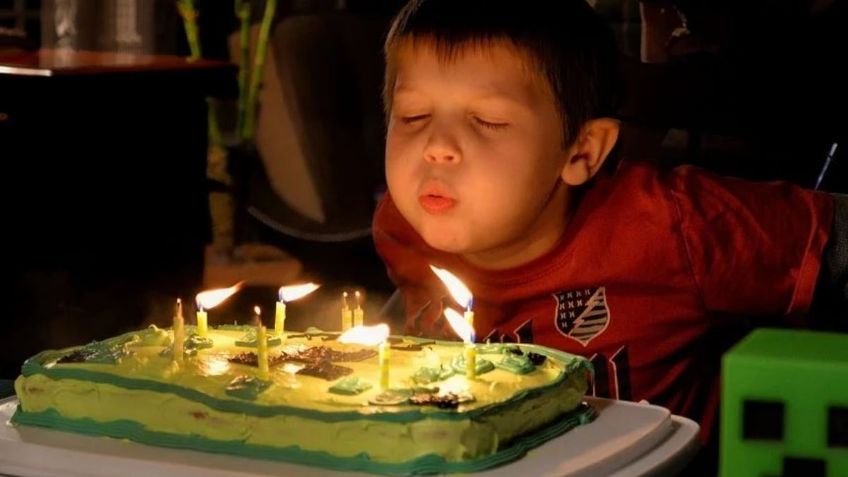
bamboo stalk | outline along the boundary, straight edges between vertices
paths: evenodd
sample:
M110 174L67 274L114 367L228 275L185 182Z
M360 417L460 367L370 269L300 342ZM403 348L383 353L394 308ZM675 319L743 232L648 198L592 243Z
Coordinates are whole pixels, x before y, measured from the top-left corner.
M199 37L197 22L198 13L193 0L177 0L177 7L183 22L186 33L187 39L191 54L190 59L195 60L201 58L202 52Z
M237 115L236 128L237 136L240 140L244 135L244 131L247 97L248 67L249 59L250 37L251 3L247 0L235 0L235 13L240 23L240 45L238 87L239 95L238 93Z
M197 22L198 14L194 0L177 0L177 8L183 21L185 31L190 51L190 61L194 61L202 58L202 50L199 38L199 30ZM217 119L217 109L211 99L207 98L207 111L208 133L210 141L212 147L221 148L223 144L222 134L221 134Z
M246 142L252 140L254 135L256 118L256 112L258 100L258 94L262 79L268 50L269 37L277 6L277 0L266 0L266 6L260 28L254 60L253 70L251 75L245 114L245 125L243 133L242 140Z

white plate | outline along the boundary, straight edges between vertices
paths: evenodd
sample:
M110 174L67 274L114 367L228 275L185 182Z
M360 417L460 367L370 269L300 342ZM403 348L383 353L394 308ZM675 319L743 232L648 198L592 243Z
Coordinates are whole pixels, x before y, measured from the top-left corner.
M164 476L214 477L225 476L251 477L271 475L279 476L336 477L369 474L336 472L293 464L145 445L125 440L76 434L42 428L10 425L9 421L17 406L15 397L0 401L0 473L23 476L137 476L141 477ZM523 458L512 463L475 474L482 477L578 477L611 475L617 477L664 475L681 467L693 456L698 426L690 420L673 416L664 408L650 405L590 398L588 402L598 410L599 416L592 423L578 427L534 449Z

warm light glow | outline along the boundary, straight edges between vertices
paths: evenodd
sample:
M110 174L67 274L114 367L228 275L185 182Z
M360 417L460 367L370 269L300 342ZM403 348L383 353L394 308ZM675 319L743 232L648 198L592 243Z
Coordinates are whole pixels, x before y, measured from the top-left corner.
M452 308L448 307L445 307L444 314L455 333L466 343L470 343L474 332L473 328L461 314Z
M281 287L279 290L279 300L285 303L293 301L303 297L317 290L321 286L313 283L308 283L306 284L294 285Z
M258 306L254 306L254 310L253 308L254 313L256 316L260 316L261 314L261 308Z
M199 310L208 310L220 304L238 291L241 287L243 282L240 282L228 288L214 289L205 291L198 294L196 298L196 302Z
M388 338L390 331L389 326L383 323L372 326L358 326L351 328L341 335L337 341L342 343L355 344L374 346L384 342Z
M465 285L464 283L451 273L446 270L435 267L431 265L430 268L441 280L446 286L448 290L456 302L469 311L471 309L473 297L470 291Z
M218 376L226 374L230 369L230 364L227 359L218 357L212 357L214 358L207 359L204 364L205 369L205 373L211 376Z

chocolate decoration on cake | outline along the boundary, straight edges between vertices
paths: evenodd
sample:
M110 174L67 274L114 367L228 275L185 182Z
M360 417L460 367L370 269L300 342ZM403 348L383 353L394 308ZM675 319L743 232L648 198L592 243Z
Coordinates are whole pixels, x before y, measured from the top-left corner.
M529 352L527 355L531 362L536 366L538 366L545 362L547 358L545 355L537 353Z
M452 392L450 393L441 394L427 393L417 393L410 397L409 402L416 405L433 405L442 409L456 409L460 403L468 402L473 400L473 396L469 393L465 392L457 394Z
M311 364L296 373L320 378L328 381L332 381L348 375L352 373L354 369L335 365L327 361L323 361L316 364Z
M227 360L230 362L250 366L258 366L258 357L256 353L250 352L245 352L232 356ZM272 366L283 362L284 360L282 355L269 355L269 365Z
M56 361L57 364L70 363L80 363L85 362L92 356L97 352L90 349L80 349L62 357Z
M282 352L282 361L292 361L301 362L309 364L316 364L322 362L354 362L367 360L377 355L376 351L369 349L363 349L351 352L345 352L336 350L323 346L316 346L288 353Z
M403 345L392 345L390 348L394 350L405 351L421 351L424 346L435 344L435 341L426 341L428 342L414 343L410 343Z

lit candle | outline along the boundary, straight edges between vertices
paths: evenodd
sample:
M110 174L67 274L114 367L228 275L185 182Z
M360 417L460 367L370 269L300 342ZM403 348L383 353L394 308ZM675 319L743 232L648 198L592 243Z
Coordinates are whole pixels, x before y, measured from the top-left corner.
M284 332L286 313L286 305L284 301L280 298L276 303L275 314L275 325L274 329L277 336L282 336Z
M475 379L476 375L476 345L472 342L466 342L464 350L466 367L466 379Z
M278 291L278 300L276 304L275 312L274 333L278 336L282 337L285 331L286 307L287 303L303 297L311 293L321 286L313 283L294 285L281 287Z
M379 346L379 358L380 380L380 388L386 391L389 387L389 373L390 349L388 341L384 340Z
M353 311L353 326L364 326L364 312L361 306L361 295L359 291L355 292L356 303L356 307Z
M235 293L241 288L242 281L230 287L218 289L209 290L199 293L196 297L197 314L196 312L197 325L196 329L197 335L204 338L208 336L208 319L207 310L217 306Z
M464 314L464 318L469 327L471 331L470 340L471 344L476 342L476 335L474 327L474 313L472 309L473 298L469 298L466 307Z
M199 336L203 337L207 337L208 333L208 317L207 312L203 309L202 305L198 304L198 310L196 316L197 320L197 324L196 331Z
M269 371L268 352L266 328L261 322L261 309L257 306L254 307L255 317L258 321L257 342L258 375L261 380L269 380Z
M173 333L172 356L173 361L180 364L183 360L185 336L183 312L182 307L182 303L179 298L176 303L176 309L173 321Z
M341 314L341 329L343 332L349 330L352 326L353 320L352 311L348 304L348 292L343 292L342 300L343 304Z
M388 338L390 331L388 325L382 323L374 326L361 326L353 327L338 337L337 341L341 343L348 343L359 344L369 346L378 346L379 382L382 389L388 389L389 385L390 353L390 349Z
M446 307L444 311L444 315L455 332L462 338L465 343L464 350L463 349L466 367L466 378L471 380L476 378L476 346L473 341L474 332L462 315L452 308Z
M466 377L469 379L474 379L476 375L476 352L475 343L476 339L474 327L474 314L472 308L473 300L473 296L464 283L451 273L446 270L431 266L431 270L435 273L446 286L456 302L465 307L464 320L460 319L459 314L454 310L450 308L445 308L445 315L456 332L465 342ZM464 321L464 326L456 321Z
M464 317L467 323L473 327L474 314L472 310L473 296L464 283L451 273L449 271L435 267L431 265L430 268L440 279L444 284L456 302L466 310Z

